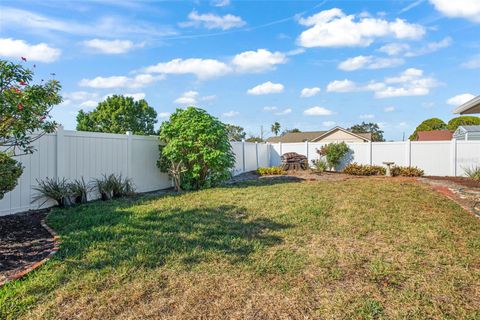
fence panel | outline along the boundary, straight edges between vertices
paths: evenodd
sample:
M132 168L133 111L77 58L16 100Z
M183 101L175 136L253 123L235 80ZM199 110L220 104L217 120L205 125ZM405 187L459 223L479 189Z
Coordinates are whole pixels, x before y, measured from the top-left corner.
M373 142L372 145L372 165L383 165L383 162L393 162L397 165L405 166L408 165L407 152L407 146L406 142Z
M411 142L411 166L415 166L423 170L426 175L436 175L445 176L450 174L452 167L452 156L451 152L452 148L452 143L449 141L426 141L424 142Z
M44 179L47 177L56 177L56 138L55 134L48 134L33 142L33 145L36 150L33 154L23 155L14 158L21 163L24 169L22 174L18 181L17 187L10 192L8 192L0 202L0 215L4 215L16 212L26 211L32 208L38 208L39 204L32 204L32 187L36 184L36 180ZM51 203L47 203L42 207L48 207Z
M480 141L457 141L456 148L456 175L465 175L465 170L476 166L480 166Z

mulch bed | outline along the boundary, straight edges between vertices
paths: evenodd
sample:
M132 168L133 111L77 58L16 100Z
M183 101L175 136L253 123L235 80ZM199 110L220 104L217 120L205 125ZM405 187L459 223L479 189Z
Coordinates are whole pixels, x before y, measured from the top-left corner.
M58 243L53 231L49 231L42 221L46 217L47 211L34 211L4 216L0 216L0 285L10 280L18 278L43 263L47 257L56 251Z
M456 177L436 176L425 176L425 178L433 180L442 181L447 181L452 182L456 184L461 185L468 188L480 188L480 183L477 181L473 179L465 177Z

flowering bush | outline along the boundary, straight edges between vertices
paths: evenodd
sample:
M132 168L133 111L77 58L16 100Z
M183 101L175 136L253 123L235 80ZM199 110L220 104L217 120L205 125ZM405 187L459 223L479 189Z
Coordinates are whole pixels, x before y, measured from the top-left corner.
M0 200L6 192L14 188L23 170L20 164L9 156L21 153L29 153L33 152L32 142L44 134L55 131L56 123L50 120L49 112L53 106L61 103L62 99L58 93L61 88L59 82L55 80L35 84L31 84L33 77L33 72L25 68L21 65L12 63L4 60L0 60L0 146L6 153L0 153Z
M39 84L32 84L33 76L33 72L25 68L21 65L10 62L4 60L0 60L0 146L5 147L14 154L19 153L29 153L33 152L32 142L45 133L49 133L55 131L56 123L50 120L49 112L51 111L52 107L62 102L62 97L58 94L61 88L59 82L55 80L43 81Z

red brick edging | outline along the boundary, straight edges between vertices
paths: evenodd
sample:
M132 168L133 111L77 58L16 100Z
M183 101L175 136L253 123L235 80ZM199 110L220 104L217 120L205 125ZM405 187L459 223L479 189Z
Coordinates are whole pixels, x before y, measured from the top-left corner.
M14 274L9 276L4 279L0 279L0 287L9 282L18 279L22 277L46 263L55 253L59 251L60 247L60 238L55 231L46 224L45 219L41 219L41 226L49 232L53 238L53 248L49 250L49 253L47 257L31 265L19 270Z

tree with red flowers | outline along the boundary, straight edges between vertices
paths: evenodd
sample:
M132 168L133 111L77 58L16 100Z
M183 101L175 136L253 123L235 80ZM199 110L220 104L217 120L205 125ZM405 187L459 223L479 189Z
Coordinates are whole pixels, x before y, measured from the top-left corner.
M50 112L53 107L63 101L59 93L61 87L58 81L55 80L43 81L39 84L32 84L33 76L33 72L21 65L0 59L0 147L14 155L21 153L29 153L33 152L33 147L31 143L46 133L50 133L54 131L56 127L56 123L50 120Z
M61 87L58 81L52 80L32 85L33 72L21 65L0 59L0 200L4 194L14 188L23 170L20 163L13 159L12 156L34 152L32 143L46 133L54 132L57 123L50 120L49 113L54 106L62 102L62 98L59 94ZM23 62L27 59L22 57Z

